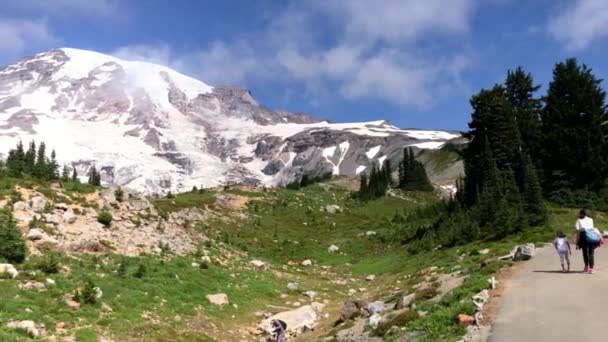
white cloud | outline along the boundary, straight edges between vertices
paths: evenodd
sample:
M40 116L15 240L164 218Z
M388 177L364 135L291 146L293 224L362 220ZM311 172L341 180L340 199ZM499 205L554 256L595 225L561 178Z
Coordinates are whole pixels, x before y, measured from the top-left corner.
M548 33L557 40L565 44L566 48L573 50L578 50L586 48L594 41L608 36L608 1L602 0L577 0L571 2L561 10L559 14L549 20L547 27Z
M306 94L317 99L321 96L328 98L339 96L350 99L379 99L403 106L413 106L424 109L430 107L437 97L462 88L461 73L468 63L467 53L453 40L466 39L475 5L474 0L385 0L381 2L362 0L311 0L303 2L293 2L282 12L275 16L268 26L260 31L239 36L233 41L214 42L203 50L177 56L166 46L139 46L123 48L114 53L119 56L152 61L170 66L199 78L211 84L245 84L253 82L275 82L292 89L294 84L303 86ZM435 47L447 42L449 49Z
M41 13L48 15L68 15L76 13L97 16L109 15L114 13L117 9L118 3L116 0L16 0L0 0L0 4L6 8L11 8L28 12Z
M19 56L27 47L36 46L49 46L56 43L58 40L51 32L45 20L16 19L0 17L0 50L3 56L14 57Z

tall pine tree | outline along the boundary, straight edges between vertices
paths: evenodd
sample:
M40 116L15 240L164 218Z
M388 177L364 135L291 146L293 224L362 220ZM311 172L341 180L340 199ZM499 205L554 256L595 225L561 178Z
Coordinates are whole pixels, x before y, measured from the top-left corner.
M547 193L565 188L572 189L585 189L595 191L600 190L604 184L606 176L608 158L605 139L606 131L605 124L607 120L605 99L606 95L600 86L601 80L595 77L591 69L584 65L579 64L576 59L569 59L564 62L557 63L553 71L553 78L549 86L544 110L542 111L543 143L542 159L544 172L544 187Z

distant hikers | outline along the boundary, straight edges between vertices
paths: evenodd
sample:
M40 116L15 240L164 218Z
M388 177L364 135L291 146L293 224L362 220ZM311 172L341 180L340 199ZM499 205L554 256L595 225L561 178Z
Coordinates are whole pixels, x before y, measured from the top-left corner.
M566 236L563 231L559 231L556 238L554 242L554 246L560 258L561 265L562 269L562 272L570 272L570 258L568 257L572 255L570 244ZM567 269L565 266L565 261L567 265Z
M596 248L600 246L603 242L601 233L596 229L592 218L588 217L585 209L581 209L579 212L579 216L576 222L575 227L577 231L576 242L577 249L581 249L583 256L585 266L583 272L588 273L595 273L594 254Z

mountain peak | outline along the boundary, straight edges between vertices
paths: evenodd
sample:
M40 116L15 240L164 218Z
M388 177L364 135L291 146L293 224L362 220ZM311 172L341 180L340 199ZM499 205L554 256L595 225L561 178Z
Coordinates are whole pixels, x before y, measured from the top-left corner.
M0 155L20 141L43 141L56 150L60 162L76 169L80 175L86 174L93 165L102 170L103 181L150 193L190 189L193 185L212 186L229 183L280 185L289 183L305 174L319 176L329 172L338 175L354 175L363 171L374 162L400 155L403 147L431 141L436 143L419 146L440 146L443 141L458 136L453 134L422 134L418 132L404 131L380 121L366 123L338 124L319 122L310 115L279 110L273 111L258 103L249 90L237 87L213 87L161 65L145 62L125 60L93 51L69 48L62 48L41 53L0 69Z

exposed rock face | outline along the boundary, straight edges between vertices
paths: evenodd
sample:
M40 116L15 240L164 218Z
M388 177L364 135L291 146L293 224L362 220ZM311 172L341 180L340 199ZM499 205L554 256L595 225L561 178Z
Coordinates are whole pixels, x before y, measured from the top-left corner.
M320 313L324 310L324 305L319 303L314 302L310 305L302 306L294 310L279 313L263 321L259 327L262 330L270 333L272 331L271 322L274 320L281 320L287 323L287 333L293 336L296 336L311 330L317 325L320 318Z
M44 141L57 150L59 163L73 166L82 177L93 164L100 168L102 181L149 193L176 192L198 187L237 183L244 184L285 185L306 175L314 177L330 173L334 175L355 175L386 159L401 159L403 147L435 148L447 141L461 137L458 133L431 131L401 130L383 121L348 124L333 124L321 122L306 114L269 109L259 104L248 90L234 87L213 87L164 67L148 63L127 61L90 51L71 49L58 49L32 56L0 70L0 154L4 154L19 140ZM38 213L44 209L41 203L32 203ZM130 146L118 150L116 146Z
M61 203L52 205L49 199L34 190L20 189L22 195L26 200L13 207L13 216L17 224L21 229L33 250L44 250L51 249L72 252L105 252L110 251L125 255L136 256L143 252L155 254L161 253L163 248L178 255L189 253L196 249L196 241L205 238L200 234L186 229L186 222L193 223L206 220L208 213L201 209L193 208L170 214L163 219L144 195L124 189L124 201L118 202L114 196L115 188L108 188L95 193L84 195L77 201L69 205ZM113 217L111 229L106 228L97 221L98 210L83 206L77 202L93 203L100 208L107 208ZM43 204L50 212L41 215L34 211L36 206L25 205L29 202ZM38 223L42 228L29 228L34 217L39 218ZM58 187L54 189L61 196L68 196ZM2 269L0 264L0 273L3 273ZM7 267L7 272L12 270Z

